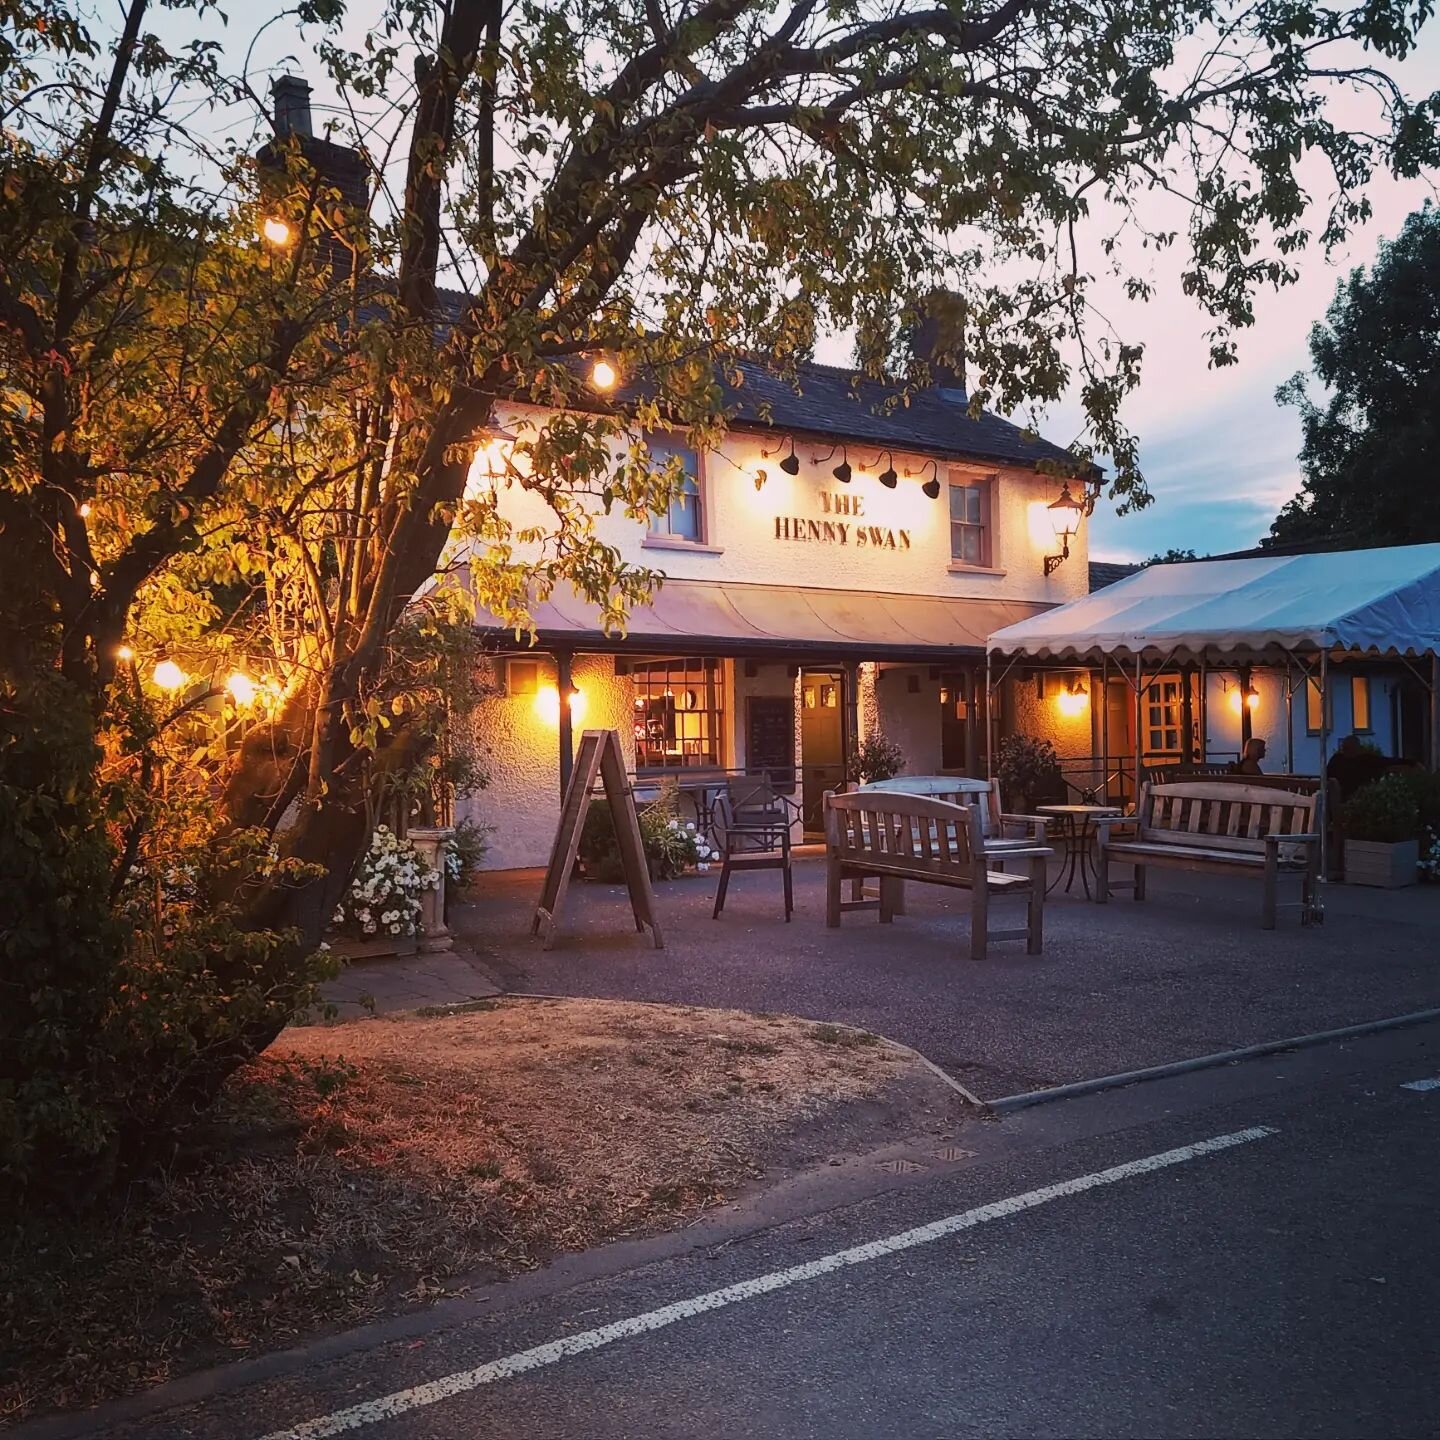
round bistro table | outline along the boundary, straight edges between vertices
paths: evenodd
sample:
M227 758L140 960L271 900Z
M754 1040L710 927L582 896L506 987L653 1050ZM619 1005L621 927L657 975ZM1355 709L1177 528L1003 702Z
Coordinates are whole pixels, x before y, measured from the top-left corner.
M1036 813L1057 819L1062 827L1058 837L1063 845L1062 865L1046 891L1052 890L1064 879L1066 893L1071 892L1078 871L1086 897L1092 899L1088 874L1092 866L1091 850L1096 832L1095 819L1100 816L1119 816L1124 813L1121 807L1092 804L1051 804L1035 806Z

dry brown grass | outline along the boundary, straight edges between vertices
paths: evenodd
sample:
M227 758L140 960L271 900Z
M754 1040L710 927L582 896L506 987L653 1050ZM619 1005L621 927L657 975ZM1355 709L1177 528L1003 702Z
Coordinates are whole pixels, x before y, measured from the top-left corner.
M221 1108L169 1169L111 1214L78 1223L38 1217L12 1227L0 1252L0 1420L152 1385L174 1374L406 1308L482 1279L536 1266L556 1253L675 1224L776 1167L795 1168L835 1151L886 1144L921 1110L950 1118L951 1096L904 1055L855 1031L788 1018L613 1001L486 1001L462 1014L382 1018L339 1027L293 1029L231 1085Z

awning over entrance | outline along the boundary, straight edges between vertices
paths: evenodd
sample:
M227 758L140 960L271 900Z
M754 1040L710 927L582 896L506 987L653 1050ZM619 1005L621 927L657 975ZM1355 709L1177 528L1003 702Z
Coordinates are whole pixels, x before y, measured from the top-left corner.
M650 602L633 610L626 635L605 635L598 627L595 609L568 589L535 607L534 617L541 648L561 646L577 652L642 653L657 651L740 656L808 654L838 659L940 662L964 654L982 656L988 635L1050 607L1030 602L867 592L726 582L668 580ZM479 626L509 640L493 618L480 615Z

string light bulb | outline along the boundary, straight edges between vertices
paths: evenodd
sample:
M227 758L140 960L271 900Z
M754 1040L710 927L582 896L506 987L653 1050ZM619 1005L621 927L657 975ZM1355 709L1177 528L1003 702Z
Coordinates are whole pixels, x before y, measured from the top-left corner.
M78 513L81 518L88 518L92 510L91 504L87 501L80 504L78 508Z
M292 238L292 229L288 222L278 216L269 216L264 219L262 226L262 235L267 242L279 248L288 247Z
M593 363L590 379L592 387L599 391L608 391L614 388L618 381L618 373L614 365L606 359L598 359Z
M226 681L225 689L239 706L248 706L254 703L257 693L257 688L253 680L242 672L237 671L231 674Z
M155 685L163 690L172 691L183 688L188 682L188 677L181 667L173 660L166 659L158 662L154 669L152 677Z
M128 663L134 660L134 651L130 646L123 644L118 646L115 652L116 659L122 663Z

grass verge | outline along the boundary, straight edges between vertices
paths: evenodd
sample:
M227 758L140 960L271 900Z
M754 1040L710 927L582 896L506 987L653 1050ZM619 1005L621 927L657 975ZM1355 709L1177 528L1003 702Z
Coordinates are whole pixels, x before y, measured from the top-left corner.
M402 1015L338 1026L294 1029L230 1084L218 1110L186 1137L172 1165L98 1215L11 1219L0 1237L0 1420L86 1404L149 1386L180 1373L353 1325L542 1264L558 1253L678 1224L763 1178L871 1147L960 1118L956 1099L920 1065L863 1032L780 1016L603 1001L499 1001L455 1013Z

